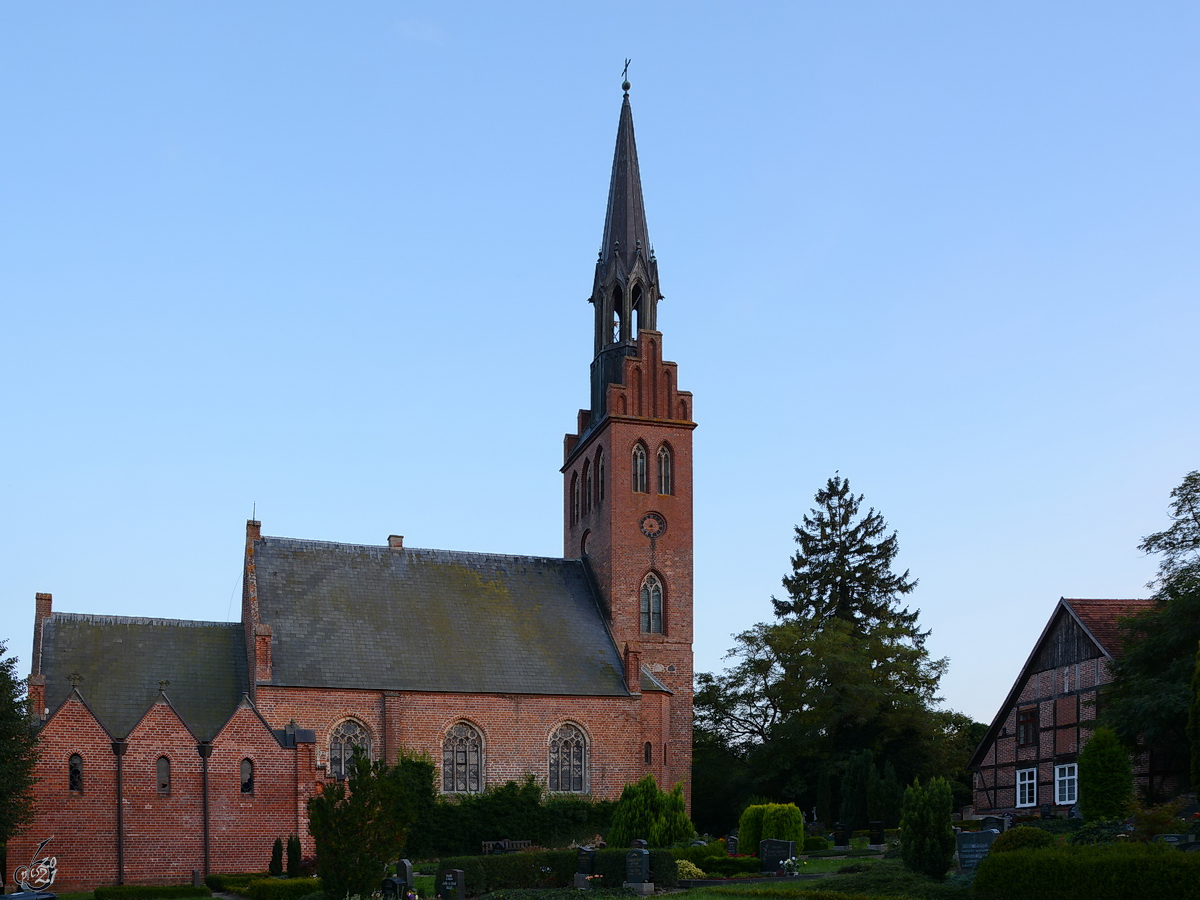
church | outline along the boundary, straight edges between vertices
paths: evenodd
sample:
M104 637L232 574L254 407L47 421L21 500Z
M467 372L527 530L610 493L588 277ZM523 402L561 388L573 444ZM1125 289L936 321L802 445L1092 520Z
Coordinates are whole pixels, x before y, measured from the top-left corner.
M627 81L620 114L603 234L590 300L594 307L590 402L563 443L563 558L546 558L414 548L396 534L373 546L268 535L256 519L246 524L241 621L229 623L76 614L54 610L52 594L36 594L29 699L40 726L35 820L8 848L9 861L23 861L48 836L59 862L58 890L85 890L100 884L187 882L192 873L262 871L275 838L298 833L310 855L305 802L326 783L342 778L356 749L389 762L403 749L429 754L438 763L443 794L475 793L531 773L548 791L616 798L626 784L650 773L666 788L680 782L690 799L692 718L692 395L678 388L676 363L663 360L663 335L657 330L658 264L648 237Z

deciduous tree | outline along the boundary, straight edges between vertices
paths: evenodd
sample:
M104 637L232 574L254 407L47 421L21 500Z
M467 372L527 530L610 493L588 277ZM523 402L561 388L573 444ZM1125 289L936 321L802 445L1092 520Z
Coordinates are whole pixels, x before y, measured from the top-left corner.
M6 842L19 833L32 817L33 811L34 768L37 758L36 733L28 708L25 682L16 675L16 657L5 657L6 644L0 641L0 888L4 883L5 874L8 870L6 854Z

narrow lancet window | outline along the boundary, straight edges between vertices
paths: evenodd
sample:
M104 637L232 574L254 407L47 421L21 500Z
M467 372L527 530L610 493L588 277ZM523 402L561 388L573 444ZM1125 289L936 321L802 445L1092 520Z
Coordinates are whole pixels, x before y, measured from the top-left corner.
M82 759L79 754L72 754L69 759L68 766L68 781L69 791L74 792L83 792L83 770Z
M642 493L647 492L647 464L645 447L639 443L634 448L632 454L632 491Z
M658 494L663 495L673 495L672 455L669 447L664 444L658 449Z
M171 771L170 760L165 756L160 756L157 760L156 766L157 786L158 793L164 795L170 794L171 788Z
M252 760L245 758L241 761L240 768L240 777L241 793L246 794L253 794L254 790L254 766Z
M640 598L641 632L663 634L663 594L661 582L655 574L648 574L641 585Z

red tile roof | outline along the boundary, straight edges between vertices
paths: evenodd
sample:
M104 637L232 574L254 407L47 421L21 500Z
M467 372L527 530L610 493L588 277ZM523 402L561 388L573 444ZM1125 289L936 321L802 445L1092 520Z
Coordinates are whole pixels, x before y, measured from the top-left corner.
M1133 615L1152 606L1154 602L1149 599L1073 599L1063 598L1062 602L1069 607L1107 653L1115 657L1119 656L1121 650L1119 626L1119 620Z

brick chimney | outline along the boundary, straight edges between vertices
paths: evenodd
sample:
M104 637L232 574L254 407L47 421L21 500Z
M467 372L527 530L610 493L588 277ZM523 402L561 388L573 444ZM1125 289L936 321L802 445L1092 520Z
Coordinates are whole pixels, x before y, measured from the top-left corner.
M392 549L403 549L403 535L397 535L393 534L388 536L388 547Z
M52 614L52 593L35 593L35 615L32 652L31 675L41 675L41 664L43 625L44 620Z

